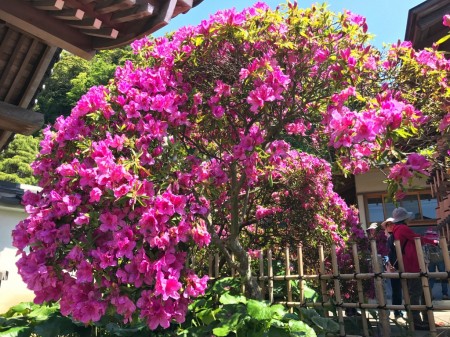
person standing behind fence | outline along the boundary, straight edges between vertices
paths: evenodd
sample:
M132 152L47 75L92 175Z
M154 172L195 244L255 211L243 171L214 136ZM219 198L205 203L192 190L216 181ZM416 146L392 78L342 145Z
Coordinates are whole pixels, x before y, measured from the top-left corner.
M395 240L393 234L386 229L387 224L392 225L394 218L390 217L381 223L381 228L384 230L387 237L388 259L385 267L387 272L398 272L398 263L397 256L394 243ZM402 292L401 283L400 279L394 278L390 279L392 294L392 305L402 305ZM399 319L403 317L402 310L394 310L394 315L395 319ZM392 226L388 227L391 228Z
M424 254L427 261L428 259L428 268L429 272L436 272L436 268L440 272L444 272L446 271L444 262L442 252L439 246L433 245L424 245ZM442 295L442 300L449 300L448 291L448 279L441 279ZM430 226L425 233L425 237L432 240L438 240L439 236L437 232ZM435 283L436 279L430 276L429 281L430 292L432 295L432 290Z
M416 273L420 272L420 268L415 245L415 238L421 236L405 225L413 216L413 212L408 212L404 207L399 207L394 209L392 215L393 219L392 223L386 225L387 230L392 232L395 240L399 240L400 242L405 272L409 272ZM407 281L411 305L420 305L423 300L423 290L422 283L420 278L414 278ZM429 330L428 318L426 311L422 312L423 320L419 311L413 309L412 313L414 326L415 330ZM436 241L421 237L422 244L436 244Z

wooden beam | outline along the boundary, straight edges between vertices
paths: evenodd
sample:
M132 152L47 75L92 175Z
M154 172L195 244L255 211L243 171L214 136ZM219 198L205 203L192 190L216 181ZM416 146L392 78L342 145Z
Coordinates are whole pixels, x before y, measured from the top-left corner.
M446 5L441 8L437 11L424 15L417 20L417 25L421 30L425 30L429 28L433 25L437 23L442 24L442 19L444 15L444 13L449 13L450 11L450 5Z
M0 151L3 150L10 141L10 140L13 135L13 133L9 131L1 130L0 131Z
M87 35L103 38L114 39L116 39L119 33L118 30L117 30L113 28L105 27L95 30L82 30L83 33Z
M41 10L49 10L47 11L59 10L63 9L64 5L64 1L62 0L33 0L31 3L33 7L34 7Z
M173 17L175 17L180 14L188 12L192 7L193 5L193 0L178 0L177 5L174 12Z
M60 11L56 12L49 12L48 14L52 16L61 20L82 20L84 17L85 13L83 10L74 8L69 8L71 9L64 9Z
M98 39L94 38L93 43L93 47L96 49L100 49L116 47L124 45L129 43L136 39L152 33L160 29L168 24L173 15L176 6L177 0L169 0L165 1L157 14L151 17L142 25L138 31L134 30L125 33L121 29L121 37L119 37L115 40L110 40Z
M146 4L140 5L124 10L113 13L110 20L111 23L114 24L122 23L140 19L150 16L152 16L155 10L155 6L148 3Z
M42 114L0 101L0 129L15 133L18 133L26 135L30 135L39 130L42 126L44 122L44 115Z
M22 50L26 44L30 39L30 37L24 34L20 34L20 38L16 44L12 54L9 57L8 62L4 68L9 70L8 71L4 71L1 77L0 78L0 87L6 87L9 83L9 78L14 75L18 75L16 74L11 74L12 70L11 72L12 67L17 60L17 59L22 52Z
M46 45L44 50L41 56L39 63L36 67L32 77L27 87L22 96L22 98L19 104L20 107L27 108L30 104L36 93L36 92L41 84L45 74L55 55L59 51L58 47Z
M102 21L96 18L85 18L84 20L78 21L69 22L68 24L73 27L84 30L89 29L100 29L102 25Z
M62 48L76 55L86 59L91 59L95 53L92 44L91 38L68 26L61 21L56 19L20 0L6 1L1 0L0 3L0 20L4 20L10 24L39 38L52 45Z
M96 6L95 7L95 12L99 14L105 14L114 12L119 10L126 9L132 7L136 5L136 0L108 0L100 3Z
M17 91L17 87L21 79L30 67L30 61L40 43L37 39L33 39L30 46L27 48L27 52L25 58L19 63L21 64L19 69L15 75L14 79L11 85L10 85L8 89L8 93L5 97L4 101L6 102L10 102L11 98Z

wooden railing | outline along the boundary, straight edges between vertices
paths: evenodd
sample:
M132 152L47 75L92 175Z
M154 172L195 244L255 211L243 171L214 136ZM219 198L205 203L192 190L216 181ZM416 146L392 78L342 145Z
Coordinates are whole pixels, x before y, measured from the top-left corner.
M361 312L362 335L353 336L372 336L371 332L372 326L368 313L368 309L377 311L379 318L376 322L376 327L382 336L391 336L391 324L388 313L389 310L406 310L409 331L413 332L412 311L421 311L427 313L430 329L430 336L437 336L434 313L443 310L450 310L450 304L433 303L429 287L428 278L442 279L448 282L450 273L450 260L446 237L441 235L439 243L443 253L446 272L428 272L425 262L420 238L415 239L416 249L420 267L420 273L404 272L404 268L400 244L396 242L396 247L399 265L399 272L386 272L383 268L381 261L381 256L377 254L376 242L371 240L370 251L369 272L362 272L357 246L355 243L351 247L354 270L347 273L340 273L336 251L336 247L332 245L327 251L330 256L326 258L323 245L318 247L319 259L317 268L307 270L318 270L313 274L304 273L306 269L303 262L303 250L301 246L297 248L295 254L290 254L290 249L286 247L284 253L284 261L277 261L285 265L282 274L274 275L274 263L271 250L261 251L258 262L254 261L252 265L257 266L253 272L261 287L264 298L273 303L280 303L292 308L297 307L323 308L326 316L330 308L337 311L337 321L340 327L339 336L350 336L345 330L344 313L346 308L358 308ZM387 304L384 281L388 279L401 279L404 304L400 305ZM418 305L411 305L407 284L407 280L421 278L425 303ZM209 274L212 279L227 276L235 276L236 272L232 270L225 271L220 265L220 256L217 254L209 258ZM305 286L306 282L314 282L320 290L321 299L318 303L305 297ZM356 282L356 297L351 301L346 301L341 293L344 282L351 281ZM282 300L274 296L274 282L285 282L285 289ZM369 301L363 289L371 281L375 291L375 298ZM290 280L298 280L298 294L296 299Z

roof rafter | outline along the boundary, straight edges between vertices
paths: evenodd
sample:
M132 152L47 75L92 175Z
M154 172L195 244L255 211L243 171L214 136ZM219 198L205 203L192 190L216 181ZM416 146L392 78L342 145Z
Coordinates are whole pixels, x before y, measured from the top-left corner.
M64 24L63 21L50 17L43 12L30 6L19 0L12 1L0 1L0 19L10 23L24 31L31 32L37 37L47 42L52 45L58 46L74 54L87 59L93 58L94 50L92 47L90 38L77 30Z

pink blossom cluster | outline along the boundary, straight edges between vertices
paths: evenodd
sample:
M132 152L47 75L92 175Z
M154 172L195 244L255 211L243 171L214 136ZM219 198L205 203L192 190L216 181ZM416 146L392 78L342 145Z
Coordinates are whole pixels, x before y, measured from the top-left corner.
M219 236L225 246L232 240L245 241L238 233L246 227L256 241L246 240L248 248L271 230L319 233L322 241L332 241L341 246L351 237L362 237L356 213L333 191L331 167L321 156L354 174L367 171L372 163L389 158L396 148L391 139L428 121L394 82L407 53L423 70L422 75L448 71L448 62L434 52L414 53L406 43L392 47L386 59L382 59L379 52L366 44L366 19L348 12L341 16L331 15L323 7L300 10L297 5L288 5L284 12L270 10L263 2L241 12L222 10L196 27L184 27L168 37L139 39L131 45L136 56L117 69L110 85L93 87L79 101L68 118L59 117L53 128L45 129L40 154L32 167L40 180L41 192L23 196L28 218L18 224L13 233L14 245L20 250L19 271L29 288L35 292L37 303L60 300L62 313L85 323L96 322L113 311L125 322L144 319L151 329L169 326L172 321L183 322L190 298L204 293L207 280L185 266L192 247L205 247L211 242L211 235ZM428 167L423 158L410 155L407 169L424 173ZM435 84L446 90L448 84L443 80ZM265 221L267 227L260 231L255 226ZM290 141L303 150L293 150Z

